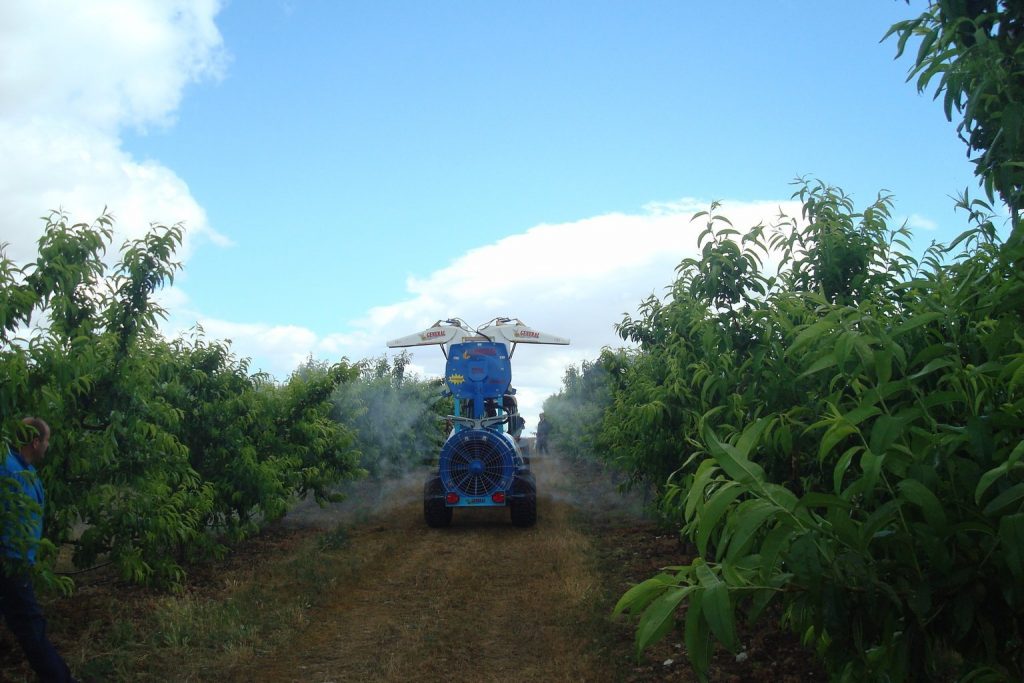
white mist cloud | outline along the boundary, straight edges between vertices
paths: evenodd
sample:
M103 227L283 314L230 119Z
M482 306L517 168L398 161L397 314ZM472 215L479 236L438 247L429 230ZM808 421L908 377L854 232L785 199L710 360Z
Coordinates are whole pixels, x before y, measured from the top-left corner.
M116 219L114 245L144 233L152 222L186 223L186 244L178 256L186 259L193 240L200 234L221 245L226 241L209 227L205 213L175 172L154 162L135 160L121 148L119 133L124 127L170 126L187 83L221 76L226 60L221 37L213 21L220 4L217 0L91 0L87 2L59 2L55 0L15 0L0 4L0 163L0 242L8 242L7 256L20 263L35 258L35 243L44 228L39 218L53 209L64 209L74 222L91 222L108 206Z
M633 314L641 301L652 294L662 298L682 258L698 255L697 238L707 219L690 220L694 212L708 207L695 199L646 206L640 214L609 214L558 225L543 224L466 253L442 269L407 281L408 299L371 309L347 331L320 337L303 328L244 325L211 320L201 321L209 336L232 338L237 354L254 357L253 370L262 368L281 380L310 354L317 358L357 360L386 353L386 341L424 329L440 319L459 317L474 326L498 316L517 317L536 329L571 338L571 346L519 345L513 358L513 386L517 387L519 408L528 421L527 432L533 431L544 398L558 391L566 366L597 357L602 347L624 345L613 329L625 313ZM773 224L780 211L799 217L800 205L790 200L755 202L724 202L716 213L726 216L741 231L760 223ZM410 371L426 377L443 375L444 359L438 347L413 347Z

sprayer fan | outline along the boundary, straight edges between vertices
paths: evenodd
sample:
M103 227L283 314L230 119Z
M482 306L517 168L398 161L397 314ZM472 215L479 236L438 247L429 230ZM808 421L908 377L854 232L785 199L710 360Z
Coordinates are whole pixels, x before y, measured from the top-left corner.
M442 457L442 476L448 486L457 490L463 495L473 497L489 495L497 491L508 488L514 471L512 446L504 442L500 437L485 430L470 430L452 439L454 443L446 444Z
M453 454L450 465L450 470L453 482L458 489L471 496L484 495L500 487L505 475L505 464L499 452L488 444L481 442L472 442L468 448L464 448Z

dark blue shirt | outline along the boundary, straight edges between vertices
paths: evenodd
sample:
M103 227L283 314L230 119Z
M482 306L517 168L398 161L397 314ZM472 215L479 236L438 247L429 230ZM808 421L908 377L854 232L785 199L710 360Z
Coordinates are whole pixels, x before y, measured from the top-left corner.
M0 552L6 556L25 560L30 564L35 564L36 548L42 535L42 513L45 501L44 489L34 466L25 462L17 451L10 450L0 469L0 477L10 477L16 482L24 496L38 505L38 512L33 511L15 502L16 508L23 511L22 523L26 525L28 532L28 547L23 549L10 541L11 533L5 528L0 538Z

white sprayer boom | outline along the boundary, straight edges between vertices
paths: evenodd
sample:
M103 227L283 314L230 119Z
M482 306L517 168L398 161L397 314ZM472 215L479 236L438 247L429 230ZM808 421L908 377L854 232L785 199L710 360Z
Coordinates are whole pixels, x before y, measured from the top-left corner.
M445 356L450 345L467 341L489 341L505 343L511 357L517 344L547 344L566 345L570 343L568 339L533 329L517 319L498 317L475 329L460 319L456 318L437 322L426 330L386 342L389 348L417 346L440 345Z

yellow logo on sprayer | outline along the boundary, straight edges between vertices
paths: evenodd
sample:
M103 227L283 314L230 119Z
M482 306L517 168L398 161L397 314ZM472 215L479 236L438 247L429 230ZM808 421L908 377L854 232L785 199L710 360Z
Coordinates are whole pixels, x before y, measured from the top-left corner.
M463 375L456 373L447 378L447 381L452 384L457 385L462 384L465 380Z

